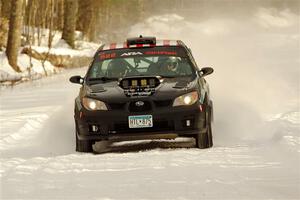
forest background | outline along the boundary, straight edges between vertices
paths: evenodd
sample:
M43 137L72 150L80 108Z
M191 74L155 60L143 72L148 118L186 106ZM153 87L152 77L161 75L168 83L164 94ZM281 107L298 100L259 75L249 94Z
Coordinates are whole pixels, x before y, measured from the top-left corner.
M53 39L56 33L61 34L61 37L71 48L76 49L76 39L100 44L105 42L116 41L123 41L129 30L133 25L146 19L151 16L172 13L176 13L189 18L197 18L212 14L212 9L218 14L218 8L222 8L222 12L226 11L226 7L231 13L233 6L237 13L240 7L248 6L249 10L257 5L258 1L237 1L179 0L153 0L149 1L143 0L86 0L82 1L78 0L0 0L0 52L5 51L9 64L15 72L22 72L21 68L18 64L17 58L20 51L34 57L42 62L44 68L45 61L50 61L54 66L58 67L65 66L61 62L51 61L51 57L49 53L53 45ZM288 4L293 4L297 5L296 1L265 0L259 3L269 7L285 7L294 8ZM33 46L42 46L42 41L46 38L49 51L41 55L30 48ZM244 12L243 8L240 12ZM19 50L24 47L25 49Z

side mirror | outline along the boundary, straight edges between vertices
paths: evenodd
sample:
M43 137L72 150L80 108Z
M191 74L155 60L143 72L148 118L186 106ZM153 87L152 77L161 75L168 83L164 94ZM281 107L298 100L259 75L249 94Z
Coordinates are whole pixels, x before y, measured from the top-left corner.
M83 82L83 78L82 77L77 75L78 76L74 76L70 77L69 81L73 83L82 84Z
M214 72L213 68L209 67L203 67L205 68L200 68L202 69L198 71L199 75L202 77L206 76L213 73Z

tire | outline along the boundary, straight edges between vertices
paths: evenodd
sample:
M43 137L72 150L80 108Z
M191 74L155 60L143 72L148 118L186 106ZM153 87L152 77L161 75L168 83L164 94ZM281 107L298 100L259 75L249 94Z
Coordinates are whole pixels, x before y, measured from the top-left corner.
M206 132L200 133L197 135L196 136L196 147L200 149L202 149L209 148L213 146L212 131L211 120L212 112L211 114L212 110L210 107L211 106L207 106L205 117L206 125Z
M78 133L77 126L76 128L75 136L76 138L76 151L79 152L93 152L93 147L92 149L93 142L88 140L79 140L77 135Z

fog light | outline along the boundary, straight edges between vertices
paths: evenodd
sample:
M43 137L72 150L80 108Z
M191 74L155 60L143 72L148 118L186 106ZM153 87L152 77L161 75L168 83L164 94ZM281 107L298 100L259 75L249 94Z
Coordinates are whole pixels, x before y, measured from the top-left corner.
M191 121L190 120L186 120L186 125L188 128L191 124Z
M92 125L92 130L93 132L97 132L98 130L98 126L94 125Z

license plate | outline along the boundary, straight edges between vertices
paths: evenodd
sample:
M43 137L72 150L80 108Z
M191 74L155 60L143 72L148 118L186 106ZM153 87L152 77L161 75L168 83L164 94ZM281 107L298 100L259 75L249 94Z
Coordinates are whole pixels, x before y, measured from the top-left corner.
M129 128L142 128L153 127L153 124L152 115L138 115L134 116L129 116L128 118Z

